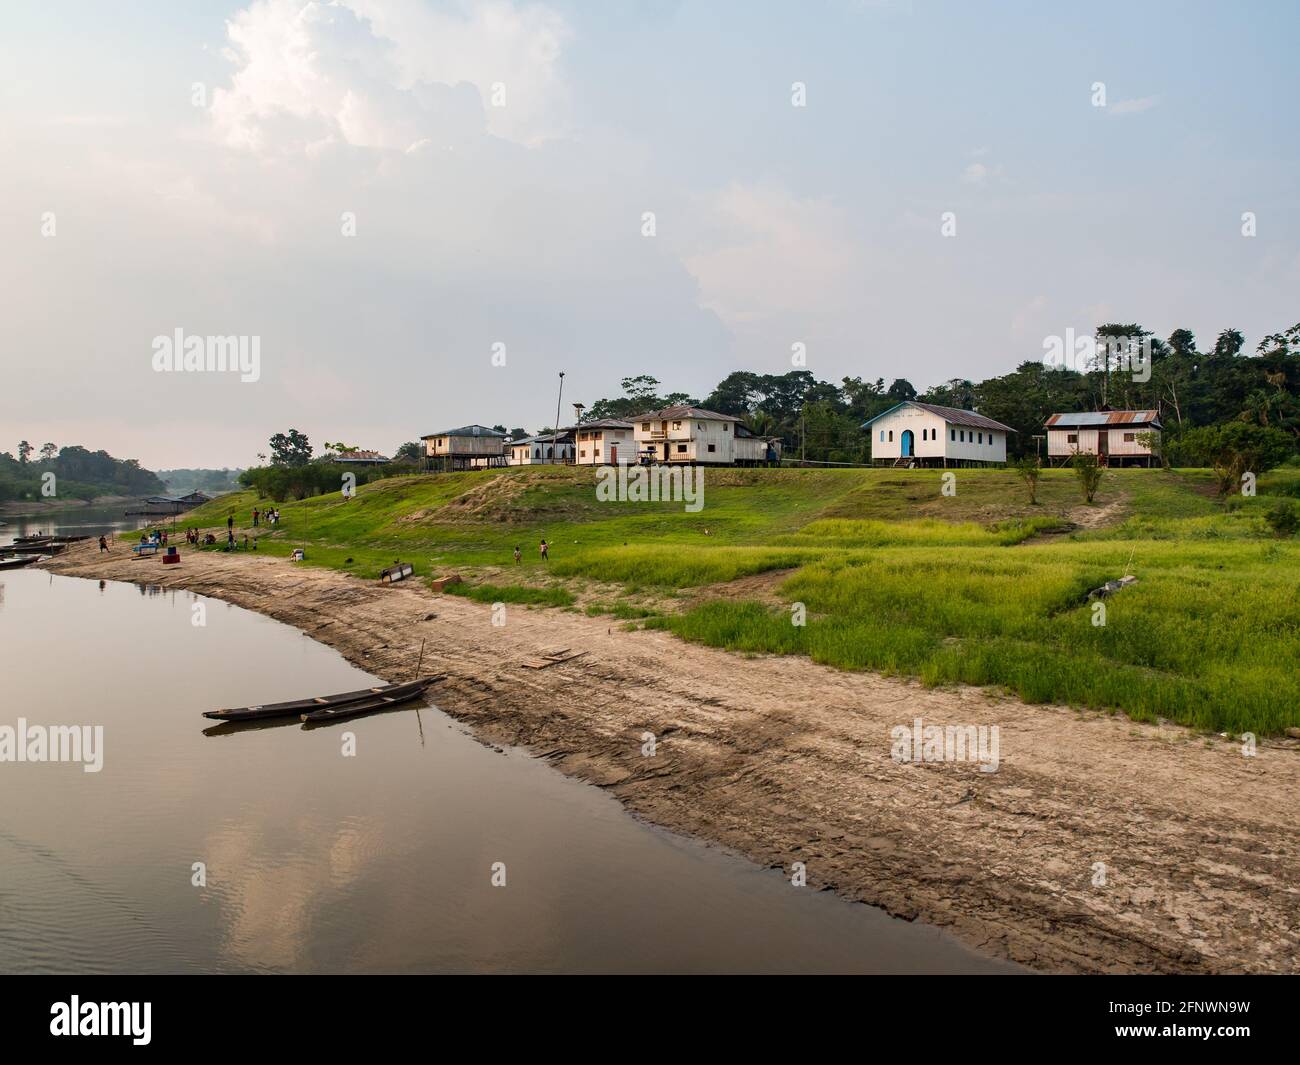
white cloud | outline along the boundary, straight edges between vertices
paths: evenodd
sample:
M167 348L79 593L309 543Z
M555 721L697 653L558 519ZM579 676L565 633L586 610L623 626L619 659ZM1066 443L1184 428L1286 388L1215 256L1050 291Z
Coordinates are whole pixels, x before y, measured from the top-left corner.
M497 2L437 11L408 0L333 0L327 3L298 0L257 0L226 23L229 42L224 54L236 67L229 88L216 89L211 112L218 134L228 144L261 152L296 152L331 144L404 151L425 140L444 147L487 132L517 142L535 144L564 130L566 89L558 68L561 48L569 33L564 21L548 8ZM505 106L493 106L493 86L504 86Z

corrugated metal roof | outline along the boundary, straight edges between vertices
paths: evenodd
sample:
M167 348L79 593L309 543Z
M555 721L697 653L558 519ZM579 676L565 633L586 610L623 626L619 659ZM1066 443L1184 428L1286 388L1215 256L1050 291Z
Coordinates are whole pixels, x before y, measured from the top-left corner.
M603 418L579 423L577 426L571 427L571 431L574 429L601 429L605 428L616 429L633 429L632 422L614 418Z
M572 443L574 439L572 430L559 430L557 435L549 434L534 435L510 441L508 446L514 447L536 443L550 444L554 440L557 444Z
M679 406L666 407L660 410L637 415L632 421L651 420L655 419L664 420L676 419L681 420L695 419L706 420L718 420L732 422L738 422L738 418L692 406Z
M1158 411L1153 410L1126 410L1118 411L1059 413L1052 414L1045 423L1047 428L1090 427L1106 425L1159 425Z
M863 423L861 428L865 428L881 418L904 406L912 406L936 415L951 424L1013 432L1017 430L971 411L909 400L900 403Z
M433 437L450 436L490 437L505 438L508 434L476 424L462 427L423 435L421 439L428 439Z

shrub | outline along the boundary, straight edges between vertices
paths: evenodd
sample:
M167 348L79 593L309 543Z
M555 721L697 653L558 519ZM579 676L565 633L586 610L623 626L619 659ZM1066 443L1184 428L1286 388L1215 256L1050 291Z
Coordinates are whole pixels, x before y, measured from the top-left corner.
M1276 500L1265 514L1265 519L1270 528L1279 536L1293 536L1300 526L1300 514L1295 503L1291 499L1281 498Z

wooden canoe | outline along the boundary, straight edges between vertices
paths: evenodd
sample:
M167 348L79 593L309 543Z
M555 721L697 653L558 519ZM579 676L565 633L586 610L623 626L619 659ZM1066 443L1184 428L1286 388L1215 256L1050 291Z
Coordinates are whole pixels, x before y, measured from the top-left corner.
M444 678L442 674L396 687L409 690L394 690L363 700L323 707L300 715L302 722L313 725L356 717L385 710L421 698L427 687Z
M29 554L0 558L0 569L13 569L22 567L38 561L40 555Z
M325 696L235 708L230 708L203 712L204 717L219 721L244 721L268 718L297 716L309 711L367 700L404 691L411 691L417 694L423 691L424 680L396 684L384 684L354 691Z

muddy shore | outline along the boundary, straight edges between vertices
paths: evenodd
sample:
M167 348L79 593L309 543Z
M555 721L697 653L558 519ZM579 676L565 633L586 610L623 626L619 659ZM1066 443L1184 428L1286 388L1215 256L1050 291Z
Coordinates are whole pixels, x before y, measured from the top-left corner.
M267 557L183 551L181 565L130 559L126 541L102 558L92 541L40 565L55 573L183 588L242 606L297 627L379 677L409 678L421 640L426 639L424 671L447 673L433 700L485 742L525 746L563 772L602 787L649 822L728 847L766 866L806 865L809 885L944 928L985 953L1055 972L1300 972L1300 745L1287 740L1261 742L1256 757L1244 757L1237 743L1062 707L1031 706L972 688L927 690L914 682L830 669L800 658L750 657L689 645L661 632L626 632L609 619L509 606L504 627L491 626L491 608L407 583L391 587ZM890 730L920 717L926 724L999 726L1000 766L993 774L972 763L903 764L890 759ZM522 664L556 647L586 652L572 661L536 671ZM655 757L641 754L644 731L658 738Z

